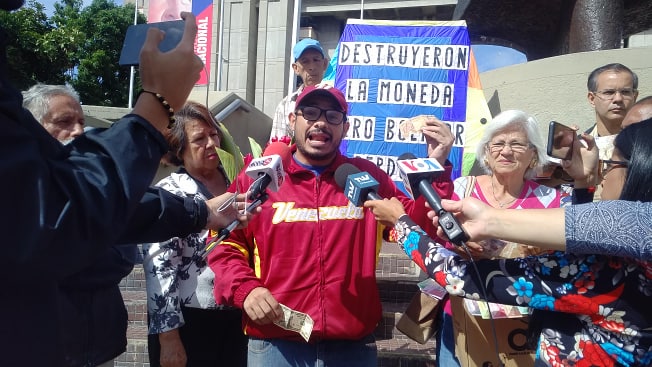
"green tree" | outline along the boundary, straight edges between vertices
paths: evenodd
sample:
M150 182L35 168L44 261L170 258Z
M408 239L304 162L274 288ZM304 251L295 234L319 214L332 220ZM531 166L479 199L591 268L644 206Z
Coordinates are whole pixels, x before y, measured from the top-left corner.
M53 84L63 84L66 80L66 76L73 64L68 57L68 45L74 45L79 35L69 34L67 29L58 29L48 20L42 4L37 3L33 0L29 0L27 4L15 12L0 12L0 25L8 32L8 39L7 54L11 81L18 89L25 89L38 82Z
M68 6L56 7L54 19L66 20L68 27L82 30L85 34L84 40L77 51L78 62L75 74L71 82L82 98L83 103L95 105L114 106L126 106L128 102L128 96L130 75L130 68L118 65L119 58L127 28L133 23L135 7L131 4L124 6L119 6L108 0L94 0L90 5L82 10L76 18L74 14L67 13ZM145 23L145 17L139 14L138 23ZM82 0L64 0L70 3L75 3Z
M27 4L15 12L0 12L0 25L8 32L8 45L7 50L11 81L17 88L24 90L37 83L56 84L70 83L79 93L83 104L111 106L127 106L130 75L130 68L118 66L118 62L126 30L133 22L135 8L133 4L118 6L111 0L93 0L90 6L82 9L83 0L61 0L54 4L55 9L52 17L48 19L43 5L33 0L28 0ZM137 23L146 23L146 18L139 13Z

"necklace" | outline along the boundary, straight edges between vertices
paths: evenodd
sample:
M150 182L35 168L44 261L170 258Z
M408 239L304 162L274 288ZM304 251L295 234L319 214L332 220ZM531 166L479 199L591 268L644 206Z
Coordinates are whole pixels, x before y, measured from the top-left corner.
M517 198L514 198L508 202L502 203L498 200L495 194L494 181L492 176L490 179L491 180L492 192L493 197L495 201L501 209L511 204L517 200Z

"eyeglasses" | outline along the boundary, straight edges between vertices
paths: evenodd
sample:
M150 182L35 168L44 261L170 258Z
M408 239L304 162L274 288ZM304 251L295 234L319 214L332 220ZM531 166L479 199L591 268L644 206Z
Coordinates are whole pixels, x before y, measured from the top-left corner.
M490 152L494 153L501 152L505 147L509 147L512 152L518 153L522 153L531 148L531 144L527 143L517 142L496 142L488 144L488 149L489 147Z
M317 121L324 114L327 122L334 125L338 125L342 123L346 116L344 112L338 110L328 109L322 109L318 107L314 106L301 106L297 108L307 121Z
M629 162L628 161L606 160L601 160L600 159L598 168L599 170L599 177L604 178L609 172L615 168L627 168L629 164Z
M623 99L629 99L627 100L633 99L638 91L632 88L625 88L623 89L607 89L594 92L590 92L599 97L599 98L603 100L609 100L609 101L614 99L617 93L619 93Z

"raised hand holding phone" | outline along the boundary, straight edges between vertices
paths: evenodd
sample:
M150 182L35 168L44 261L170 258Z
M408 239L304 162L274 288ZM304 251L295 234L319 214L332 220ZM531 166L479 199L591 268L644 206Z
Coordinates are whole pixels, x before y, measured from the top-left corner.
M564 170L574 181L574 188L588 188L597 184L599 180L598 163L599 150L593 137L586 133L582 133L575 140L572 147L573 151L571 160L562 160L561 165Z
M190 13L185 12L180 15L185 20L183 36L178 45L168 52L160 52L159 45L164 36L164 32L155 28L148 29L146 40L140 52L140 63L139 69L143 90L151 92L143 94L137 101L132 112L146 119L160 131L166 131L169 121L167 114L169 113L155 96L150 93L157 93L164 97L174 112L182 107L199 77L204 64L194 52L194 42L197 32L196 18Z
M185 29L185 24L184 20L176 20L164 22L148 23L130 25L127 30L120 56L119 65L124 66L138 66L140 62L140 52L145 42L149 28L156 28L164 31L164 39L159 43L158 47L160 51L165 52L170 51L180 43Z
M547 154L552 157L564 160L569 160L572 158L573 150L573 144L576 139L576 129L564 125L555 121L551 121L549 125L548 139L547 150Z

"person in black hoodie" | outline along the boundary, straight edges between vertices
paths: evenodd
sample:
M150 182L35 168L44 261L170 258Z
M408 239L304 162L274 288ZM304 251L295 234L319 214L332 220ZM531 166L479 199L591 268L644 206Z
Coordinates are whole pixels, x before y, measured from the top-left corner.
M137 249L135 245L116 245L103 250L92 264L79 272L61 280L59 284L60 291L59 310L62 320L61 337L65 361L67 367L80 367L113 366L113 359L126 351L127 339L128 314L119 287L120 280L129 274L133 268L137 257ZM69 143L83 133L85 120L78 93L70 85L48 85L38 83L23 93L23 105L52 136L64 144Z
M160 52L157 46L164 34L156 29L150 30L140 55L140 75L145 92L139 96L132 112L106 130L89 132L65 146L52 137L22 106L22 95L9 82L6 52L9 37L7 32L0 28L0 151L0 192L5 194L0 209L0 232L3 236L0 297L3 301L0 307L0 348L3 366L65 366L60 335L62 324L59 312L60 287L59 281L85 268L103 251L113 244L151 241L155 238L169 238L171 229L165 228L179 218L181 225L173 230L182 231L182 225L189 227L206 226L213 228L225 227L235 219L243 219L233 211L218 215L213 210L219 206L218 199L210 205L177 200L156 190L147 191L154 177L160 159L168 148L162 133L172 121L170 115L185 102L202 68L202 62L194 53L193 45L197 30L194 15L183 13L186 24L183 38L176 48L168 52ZM10 11L21 7L23 0L0 1L0 9Z

